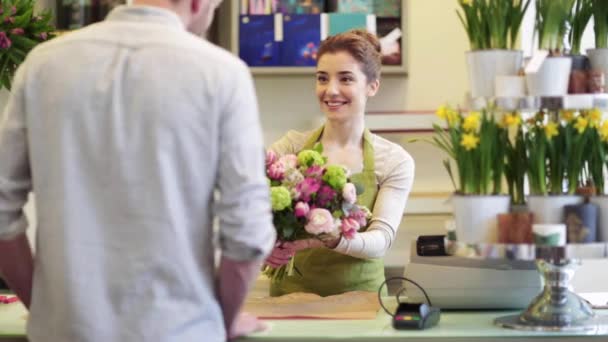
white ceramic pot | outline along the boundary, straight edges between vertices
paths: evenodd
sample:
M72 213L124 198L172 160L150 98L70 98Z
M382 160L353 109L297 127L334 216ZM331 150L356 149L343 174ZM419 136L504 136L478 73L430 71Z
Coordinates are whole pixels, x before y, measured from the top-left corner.
M523 56L523 52L519 50L483 50L466 52L466 56L471 95L472 98L483 97L493 97L495 94L495 80L496 76L505 75L517 75L522 65Z
M470 196L454 195L451 200L453 209L455 223L456 237L458 241L468 242L472 243L477 242L496 243L498 239L497 222L497 215L509 212L510 201L510 197L506 195L490 196Z
M532 195L527 197L528 208L534 215L534 223L547 224L557 224L564 223L565 219L564 216L564 207L567 205L574 205L583 203L583 197L575 195L554 195L540 196Z
M539 70L535 73L526 74L526 82L529 95L536 96L560 96L568 94L568 87L572 63L572 59L569 57L547 57L544 61Z

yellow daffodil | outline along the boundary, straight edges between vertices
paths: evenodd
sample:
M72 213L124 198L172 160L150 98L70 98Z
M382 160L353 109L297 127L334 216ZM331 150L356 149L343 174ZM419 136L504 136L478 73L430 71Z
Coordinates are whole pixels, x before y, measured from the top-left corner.
M441 105L436 111L436 114L439 118L444 120L447 119L448 114L448 110L449 110L445 105Z
M572 121L574 118L574 111L570 110L566 110L562 112L561 117L564 121L568 123Z
M501 127L505 128L508 127L512 126L516 127L521 124L521 120L520 116L516 113L508 114L508 113L503 116L501 123Z
M595 108L588 112L588 116L589 124L591 127L598 127L600 123L602 117L602 113L599 109Z
M553 122L549 122L544 128L545 134L547 139L550 140L555 136L557 136L559 133L557 124Z
M608 121L604 121L601 126L599 131L602 141L607 142L608 142Z
M447 121L449 126L451 127L455 126L459 123L461 118L459 113L457 111L450 109L448 109L447 112Z
M476 131L479 127L481 114L478 112L471 112L464 120L462 126L463 129L468 132Z
M582 134L585 130L589 124L589 120L583 117L578 117L575 124L574 123L574 127L578 130L579 134Z
M475 134L471 133L465 133L467 134L463 134L461 140L460 145L462 146L468 151L475 149L478 145L480 139Z
M472 4L472 0L461 0L461 4L463 5L470 6Z

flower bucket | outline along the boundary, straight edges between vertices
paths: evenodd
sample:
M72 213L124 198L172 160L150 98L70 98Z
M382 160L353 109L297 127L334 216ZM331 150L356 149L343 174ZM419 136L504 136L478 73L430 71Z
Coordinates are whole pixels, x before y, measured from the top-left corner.
M534 223L551 224L565 223L564 207L567 205L583 204L583 197L575 195L554 195L542 196L532 195L528 197L527 201L529 209L534 215Z
M479 242L494 243L498 241L498 232L497 215L509 212L510 201L510 197L506 195L488 196L478 196L472 195L468 196L458 195L454 195L451 200L453 209L455 223L456 237L458 241L469 242Z
M587 52L590 61L591 69L594 70L601 71L604 76L604 82L608 74L608 48L600 48L598 49L588 49Z
M535 73L526 74L526 81L529 95L534 96L560 96L568 94L568 88L572 63L572 59L569 57L547 57L544 61L539 70Z
M533 219L533 213L527 212L512 212L510 213L498 214L498 243L533 243L532 225Z
M590 198L590 202L598 206L598 218L597 241L604 241L604 242L608 241L608 196L594 196Z
M472 98L485 97L493 97L495 94L495 77L501 75L517 75L522 65L523 56L523 52L519 50L497 50L483 50L466 52L467 65L471 95Z
M565 206L565 221L567 228L567 239L568 243L587 243L596 242L597 238L597 229L598 207L596 204L590 203L584 203L582 204Z

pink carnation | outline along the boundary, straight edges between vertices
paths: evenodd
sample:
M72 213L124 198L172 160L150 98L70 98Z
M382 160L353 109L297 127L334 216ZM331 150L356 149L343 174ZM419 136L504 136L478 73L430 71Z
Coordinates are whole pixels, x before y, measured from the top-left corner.
M347 218L349 218L354 220L358 223L360 227L365 227L367 224L367 213L359 208L358 209L351 211Z
M343 188L342 191L342 195L344 199L344 201L348 204L353 204L356 202L357 198L356 188L354 184L352 183L346 183Z
M314 178L318 178L320 179L322 177L325 170L323 167L316 165L314 165L310 167L303 173L308 177Z
M329 203L335 199L336 195L336 191L331 188L330 186L324 185L320 188L316 198L316 203L321 207L326 207Z
M277 154L273 151L272 150L268 150L266 153L266 159L265 157L266 165L267 167L271 165L276 162L277 158Z
M295 216L300 218L301 217L305 217L309 214L310 210L310 208L308 204L304 202L299 202L295 205L294 212Z
M16 35L23 35L25 33L23 28L15 28L11 30L11 34Z
M11 47L12 43L12 42L8 37L5 32L0 32L0 49L7 49Z
M295 168L297 165L297 156L292 154L288 154L281 157L279 160L281 162L285 165L286 168Z
M48 38L48 34L45 32L41 32L43 33L38 34L38 38L42 40L46 40Z
M305 178L303 181L296 185L296 189L300 194L299 199L306 202L310 201L311 195L318 192L321 185L321 181L317 179L311 178Z
M285 171L285 167L282 163L278 162L275 162L269 166L267 171L268 175L269 178L275 180L280 180L283 178Z
M318 235L324 233L332 233L334 229L334 219L332 215L327 209L317 208L310 211L309 216L309 220L304 229L310 234L314 235Z
M346 239L352 239L360 228L360 227L359 223L355 220L351 218L346 218L342 220L341 228L342 234Z

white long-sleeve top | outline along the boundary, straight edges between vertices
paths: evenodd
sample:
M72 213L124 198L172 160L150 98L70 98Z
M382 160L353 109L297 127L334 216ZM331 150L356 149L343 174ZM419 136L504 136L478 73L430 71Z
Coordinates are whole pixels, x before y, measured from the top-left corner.
M7 108L0 120L0 239L8 239L23 232L28 227L22 209L30 189L36 193L37 245L30 316L28 320L28 339L33 342L170 341L226 341L224 324L216 293L212 218L219 217L222 254L234 260L262 259L272 248L275 237L264 170L263 143L252 79L246 65L229 53L187 32L176 13L156 7L117 7L105 21L57 38L34 49L17 73ZM218 201L213 200L216 189L221 195Z
M364 232L356 234L355 238L350 240L341 238L334 250L344 254L363 259L383 257L393 243L402 218L407 200L413 183L415 166L413 158L399 145L372 133L372 144L374 151L375 172L378 188L378 192L368 229ZM279 155L298 153L304 146L314 131L300 132L292 130L270 146L270 149Z

